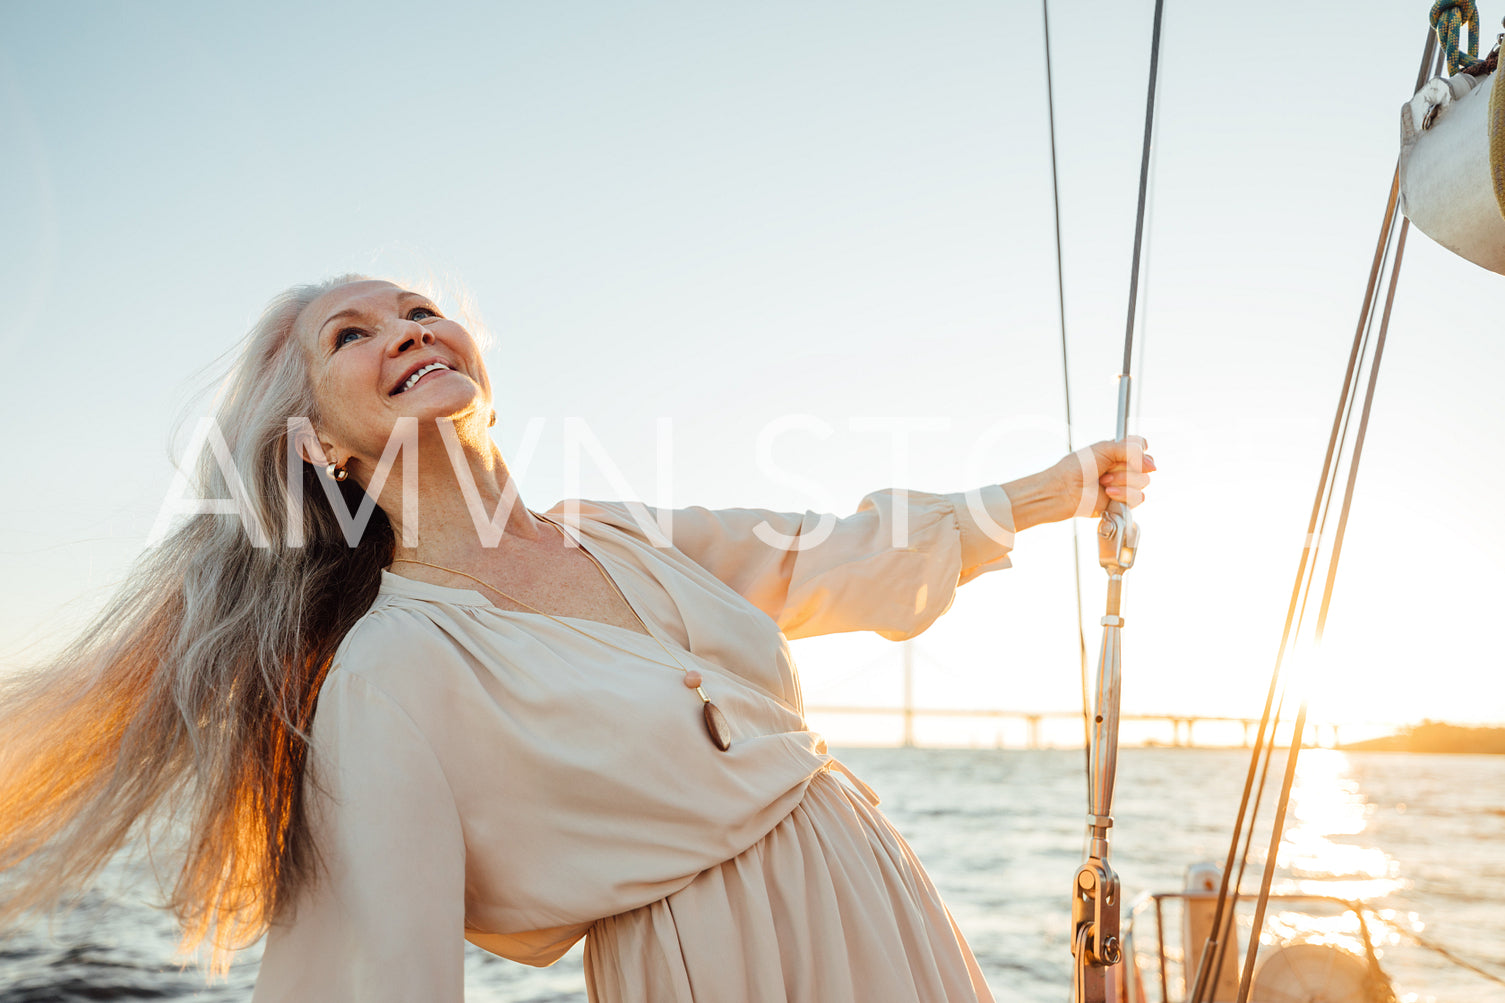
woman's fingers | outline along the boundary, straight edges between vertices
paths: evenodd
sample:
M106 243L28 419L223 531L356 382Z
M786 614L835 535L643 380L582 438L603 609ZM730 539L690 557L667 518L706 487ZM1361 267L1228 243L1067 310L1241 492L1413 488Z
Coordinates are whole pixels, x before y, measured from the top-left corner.
M1148 472L1135 471L1125 467L1120 467L1111 470L1101 476L1098 481L1103 487L1123 487L1144 488L1151 482Z
M1154 460L1147 451L1148 441L1140 436L1130 436L1121 441L1103 443L1108 448L1103 452L1107 465L1099 478L1099 484L1106 498L1120 502L1132 508L1137 506L1145 500L1145 490L1150 482L1149 474L1157 469Z
M1149 474L1158 469L1154 459L1147 451L1148 443L1144 437L1135 435L1118 441L1106 440L1076 450L1074 454L1063 459L1057 467L1063 505L1074 506L1073 517L1098 517L1112 500L1134 507L1144 502L1144 491L1150 483Z
M1155 470L1154 462L1147 452L1147 440L1140 436L1129 436L1122 441L1106 440L1099 442L1088 448L1095 458L1101 472L1122 466L1137 470Z
M1135 488L1111 487L1105 489L1105 494L1111 499L1125 503L1130 507L1136 507L1144 501L1145 496L1143 491Z

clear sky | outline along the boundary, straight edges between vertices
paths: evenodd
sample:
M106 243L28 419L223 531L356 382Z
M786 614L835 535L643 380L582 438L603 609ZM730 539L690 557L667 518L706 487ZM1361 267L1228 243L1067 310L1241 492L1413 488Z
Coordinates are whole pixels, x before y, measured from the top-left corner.
M161 1L0 5L0 351L12 366L0 410L7 431L0 529L0 654L15 662L88 617L144 542L172 477L169 432L268 298L287 285L352 270L401 279L436 276L467 288L496 339L488 358L500 416L495 439L514 458L532 422L542 437L520 474L527 503L547 508L567 491L565 421L584 421L615 469L585 463L579 493L652 502L852 511L865 493L897 484L942 492L1010 479L1052 462L1065 447L1039 6L1029 2L506 3L209 5ZM1141 517L1145 541L1126 588L1126 711L1258 715L1398 146L1398 122L1425 36L1428 3L1384 1L1313 26L1311 5L1167 3L1138 422L1162 468ZM1498 634L1505 542L1499 453L1502 279L1412 234L1325 650L1311 677L1316 717L1350 722L1505 721ZM1053 7L1068 329L1077 443L1111 436L1128 276L1152 2L1095 0ZM1012 568L966 585L949 614L915 643L921 705L1073 710L1080 706L1068 532L1048 526L1021 536ZM796 642L810 704L898 702L900 647L869 635ZM927 419L903 471L868 418ZM1084 560L1090 645L1095 653L1104 577ZM673 461L660 464L660 419L668 419ZM783 427L761 460L759 438Z

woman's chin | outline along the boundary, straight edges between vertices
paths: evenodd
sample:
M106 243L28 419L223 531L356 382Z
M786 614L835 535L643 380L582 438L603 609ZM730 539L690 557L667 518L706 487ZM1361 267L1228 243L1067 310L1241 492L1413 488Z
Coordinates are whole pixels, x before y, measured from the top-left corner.
M437 420L448 419L457 424L479 420L483 425L489 422L490 406L483 396L473 392L441 392L449 388L434 387L431 392L416 396L410 401L399 401L399 414L404 417L415 417L423 425L430 425Z

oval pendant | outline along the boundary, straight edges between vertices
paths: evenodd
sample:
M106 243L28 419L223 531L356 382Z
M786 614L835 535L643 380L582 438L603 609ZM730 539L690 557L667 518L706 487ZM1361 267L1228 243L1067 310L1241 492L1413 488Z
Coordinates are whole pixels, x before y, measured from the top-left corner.
M714 704L707 700L703 706L703 715L706 729L713 743L721 751L728 751L731 744L730 730L728 722L722 713Z

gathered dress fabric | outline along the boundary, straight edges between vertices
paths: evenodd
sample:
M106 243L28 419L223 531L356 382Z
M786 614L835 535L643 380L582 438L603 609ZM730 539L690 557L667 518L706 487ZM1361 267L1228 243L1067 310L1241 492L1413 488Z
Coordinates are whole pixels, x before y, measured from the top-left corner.
M920 633L951 605L957 585L1009 564L1013 526L1007 495L993 485L962 494L874 491L850 517L744 509L654 509L635 503L567 500L543 515L597 559L656 637L704 679L703 688L731 725L731 749L718 751L704 729L700 700L654 637L607 623L499 609L478 591L433 585L384 572L378 598L342 641L320 693L312 727L307 781L310 822L321 869L269 928L253 1003L462 1003L465 941L524 964L548 965L584 936L586 983L592 1003L899 1003L992 1000L975 959L920 862L877 807L879 797L832 756L807 725L787 638L868 629L898 641Z

